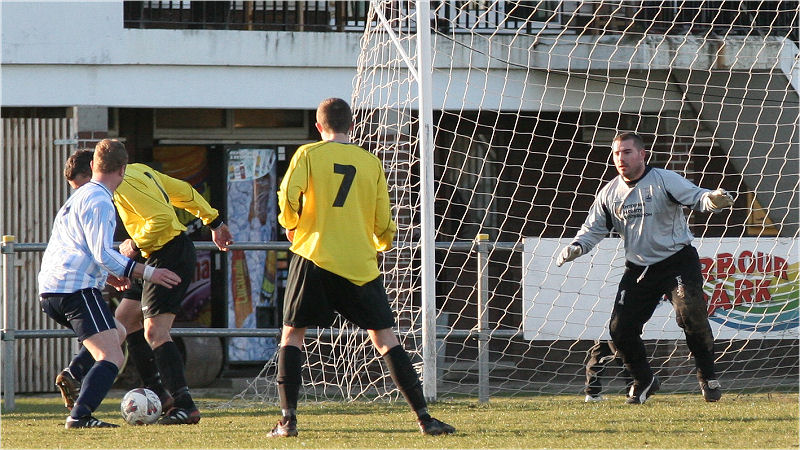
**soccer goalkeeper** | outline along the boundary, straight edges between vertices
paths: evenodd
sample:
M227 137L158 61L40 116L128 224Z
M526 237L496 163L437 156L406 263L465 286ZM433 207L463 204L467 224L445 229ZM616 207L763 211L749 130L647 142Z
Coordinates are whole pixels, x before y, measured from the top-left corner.
M701 212L720 212L734 203L733 198L722 189L712 191L698 187L673 171L646 166L646 152L642 138L634 133L621 133L612 142L613 161L619 175L600 190L581 229L570 244L561 251L557 258L557 267L587 253L613 229L623 237L626 257L626 269L620 282L612 312L609 328L613 343L621 354L625 365L634 381L627 398L628 404L643 404L661 385L651 369L641 335L645 323L649 320L663 295L670 300L676 312L676 321L685 333L687 344L694 357L698 379L704 399L709 402L718 402L722 394L714 365L714 340L707 316L707 306L703 298L701 269L697 250L690 244L693 238L682 210L685 206Z

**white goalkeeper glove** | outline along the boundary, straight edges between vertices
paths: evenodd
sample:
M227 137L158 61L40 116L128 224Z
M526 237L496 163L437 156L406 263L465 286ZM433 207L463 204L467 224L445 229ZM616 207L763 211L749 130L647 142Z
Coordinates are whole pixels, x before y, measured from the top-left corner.
M711 210L718 211L733 205L734 201L733 197L729 193L723 189L716 189L716 190L709 192L706 197L706 208Z
M556 264L558 267L562 266L566 262L572 261L583 254L582 246L572 244L565 247L560 253L557 259Z

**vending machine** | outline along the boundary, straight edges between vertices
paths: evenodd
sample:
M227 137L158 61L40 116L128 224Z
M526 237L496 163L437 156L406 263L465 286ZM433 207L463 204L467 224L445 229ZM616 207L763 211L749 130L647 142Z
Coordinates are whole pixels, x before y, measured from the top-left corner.
M226 220L235 242L266 242L276 240L278 231L277 214L277 156L274 148L228 148L226 152L227 193L226 208L227 216ZM227 285L227 319L229 328L280 328L278 314L280 293L277 288L278 272L276 261L279 256L276 251L252 250L230 250L228 254ZM271 358L277 349L277 338L236 337L228 339L228 362L262 362Z

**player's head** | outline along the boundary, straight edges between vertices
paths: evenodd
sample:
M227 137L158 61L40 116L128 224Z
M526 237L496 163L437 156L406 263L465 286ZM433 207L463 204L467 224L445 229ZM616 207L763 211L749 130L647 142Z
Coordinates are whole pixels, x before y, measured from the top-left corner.
M91 164L93 159L93 151L89 149L79 149L67 159L64 170L64 175L71 187L76 189L91 180L92 174Z
M111 173L121 169L128 163L128 154L123 143L115 139L103 139L96 145L93 157L93 172L106 173Z
M101 183L113 191L122 183L128 159L128 155L124 146L120 141L113 139L104 139L96 145L93 157L92 166L92 179Z
M349 133L352 126L352 113L348 104L345 100L338 98L329 98L322 101L319 105L316 111L316 121L320 132L335 133Z
M612 155L615 167L624 180L630 181L638 179L645 172L645 166L646 152L642 138L635 133L629 132L625 132L617 135L612 142Z

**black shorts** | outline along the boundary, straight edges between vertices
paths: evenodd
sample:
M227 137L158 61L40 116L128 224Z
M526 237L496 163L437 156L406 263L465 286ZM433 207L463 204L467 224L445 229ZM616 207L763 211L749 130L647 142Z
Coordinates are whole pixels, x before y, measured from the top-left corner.
M361 286L356 285L344 278L319 267L312 262L292 252L288 273L283 310L283 321L285 325L300 328L305 328L310 326L327 327L333 323L337 312L346 319L363 329L378 330L394 327L395 322L381 276Z
M136 278L130 278L131 286L125 290L122 294L122 299L128 299L137 301L141 301L143 288L143 280ZM142 256L137 256L135 259L137 263L146 264L146 260Z
M672 290L676 288L679 282L686 287L690 293L702 296L702 290L703 282L698 254L696 248L691 245L687 245L679 251L667 258L648 267L637 265L626 261L626 268L617 290L626 292L625 300L631 299L634 304L651 304L655 307L665 294L668 300L672 300Z
M660 302L665 299L671 302L677 313L676 319L681 327L681 317L687 314L700 318L691 323L703 323L701 332L710 333L707 323L707 305L702 290L703 282L698 254L695 247L688 245L669 257L648 267L626 262L626 268L618 287L609 325L611 329L626 331L632 328L640 336L645 323L650 320Z
M144 319L167 313L178 314L184 297L194 275L196 266L196 252L192 241L186 234L180 233L156 252L151 253L147 259L145 264L161 268L166 268L176 273L181 279L180 284L172 288L167 288L151 282L143 282L141 298Z
M122 295L122 299L127 299L137 301L141 301L143 288L143 281L139 279L130 279L131 284L130 287L123 291Z
M114 317L107 303L98 289L92 288L87 288L70 294L44 294L40 299L40 306L43 312L61 325L73 330L78 338L79 342L100 332L116 328Z

